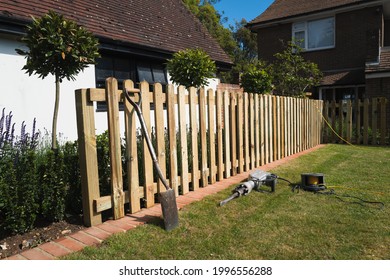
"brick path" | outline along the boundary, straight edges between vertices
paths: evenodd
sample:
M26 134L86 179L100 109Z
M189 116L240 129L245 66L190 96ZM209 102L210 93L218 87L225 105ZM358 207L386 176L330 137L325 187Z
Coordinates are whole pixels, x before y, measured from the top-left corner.
M70 235L38 246L7 258L4 260L52 260L57 258L82 249L86 246L92 246L100 243L111 235L120 232L126 232L146 223L153 218L162 216L161 204L157 204L150 208L142 210L134 214L130 214L118 220L109 220L100 225L95 226L84 229ZM177 197L177 205L179 209L193 202L201 200L206 196L211 195L230 187L234 184L244 181L252 171L249 171L220 181L216 183L181 196ZM325 146L319 145L315 147L260 167L259 169L266 171L270 170L300 156L311 152Z

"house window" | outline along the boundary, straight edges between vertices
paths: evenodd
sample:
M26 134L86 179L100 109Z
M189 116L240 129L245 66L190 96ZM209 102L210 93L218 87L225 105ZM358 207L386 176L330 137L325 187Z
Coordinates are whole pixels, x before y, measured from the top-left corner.
M335 47L335 17L327 18L302 22L298 22L293 24L293 40L301 47L306 50L317 50L322 49L331 48Z
M147 81L149 84L160 83L165 86L168 82L167 79L166 71L162 65L146 63L138 63L137 68L138 78L140 82L143 81Z
M152 89L154 83L160 83L164 86L168 84L167 74L162 61L149 61L137 56L114 55L110 54L103 54L101 58L98 59L95 69L96 79L96 88L105 88L105 82L107 77L115 77L118 81L118 87L122 89L123 81L129 79L133 80L136 84L142 81L147 81ZM97 102L97 111L107 111L107 106L105 102ZM120 105L120 109L122 110L124 106Z

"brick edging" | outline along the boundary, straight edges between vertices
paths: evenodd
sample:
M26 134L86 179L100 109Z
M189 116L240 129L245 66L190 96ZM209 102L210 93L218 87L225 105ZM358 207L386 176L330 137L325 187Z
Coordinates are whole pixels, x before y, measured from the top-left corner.
M136 213L127 215L123 218L116 220L109 220L100 225L87 228L62 238L39 245L39 246L6 258L3 260L53 260L57 258L80 250L87 246L93 246L99 244L104 240L113 234L121 232L126 232L146 223L151 220L162 215L161 204L157 204L150 208L144 208L140 211ZM180 209L189 204L200 200L207 196L214 194L241 182L245 180L253 170L250 170L217 182L204 188L199 189L177 197L178 208ZM313 152L327 145L321 144L314 147L289 156L279 160L272 162L255 169L260 169L267 171L277 167L301 156Z

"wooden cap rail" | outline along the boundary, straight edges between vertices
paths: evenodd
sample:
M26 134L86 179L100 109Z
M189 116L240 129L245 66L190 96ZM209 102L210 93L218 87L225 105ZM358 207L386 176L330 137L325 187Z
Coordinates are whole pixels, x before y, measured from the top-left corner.
M182 195L215 182L255 168L320 144L322 133L322 101L278 96L231 92L179 87L175 89L172 84L165 86L165 93L161 84L154 84L151 91L148 82L142 82L135 88L134 83L128 79L123 86L131 92L142 94L142 109L149 134L153 131L155 136L155 148L160 167L177 195ZM128 204L130 213L135 213L143 207L150 207L159 202L155 200L157 193L164 190L159 180L154 180L153 164L145 144L140 157L137 150L136 117L132 107L126 99L114 78L107 78L105 89L84 89L76 90L76 104L83 203L84 222L88 227L102 223L101 211L113 209L113 217L117 219L125 215L124 205ZM100 197L94 114L93 102L106 102L110 145L111 195ZM124 117L125 155L121 154L121 136L119 117ZM127 180L123 180L122 157L126 159L126 168ZM139 172L142 168L143 172L143 186L139 182ZM119 113L119 102L124 103L124 113ZM139 94L134 94L133 100L138 102Z

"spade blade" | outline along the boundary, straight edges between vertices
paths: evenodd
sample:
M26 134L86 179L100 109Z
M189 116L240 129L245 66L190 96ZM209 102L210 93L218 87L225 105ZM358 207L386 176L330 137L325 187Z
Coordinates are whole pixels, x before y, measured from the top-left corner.
M179 223L178 212L175 193L173 189L170 189L165 192L160 193L160 199L162 210L164 220L165 230L169 231L174 229L174 228L178 227Z

